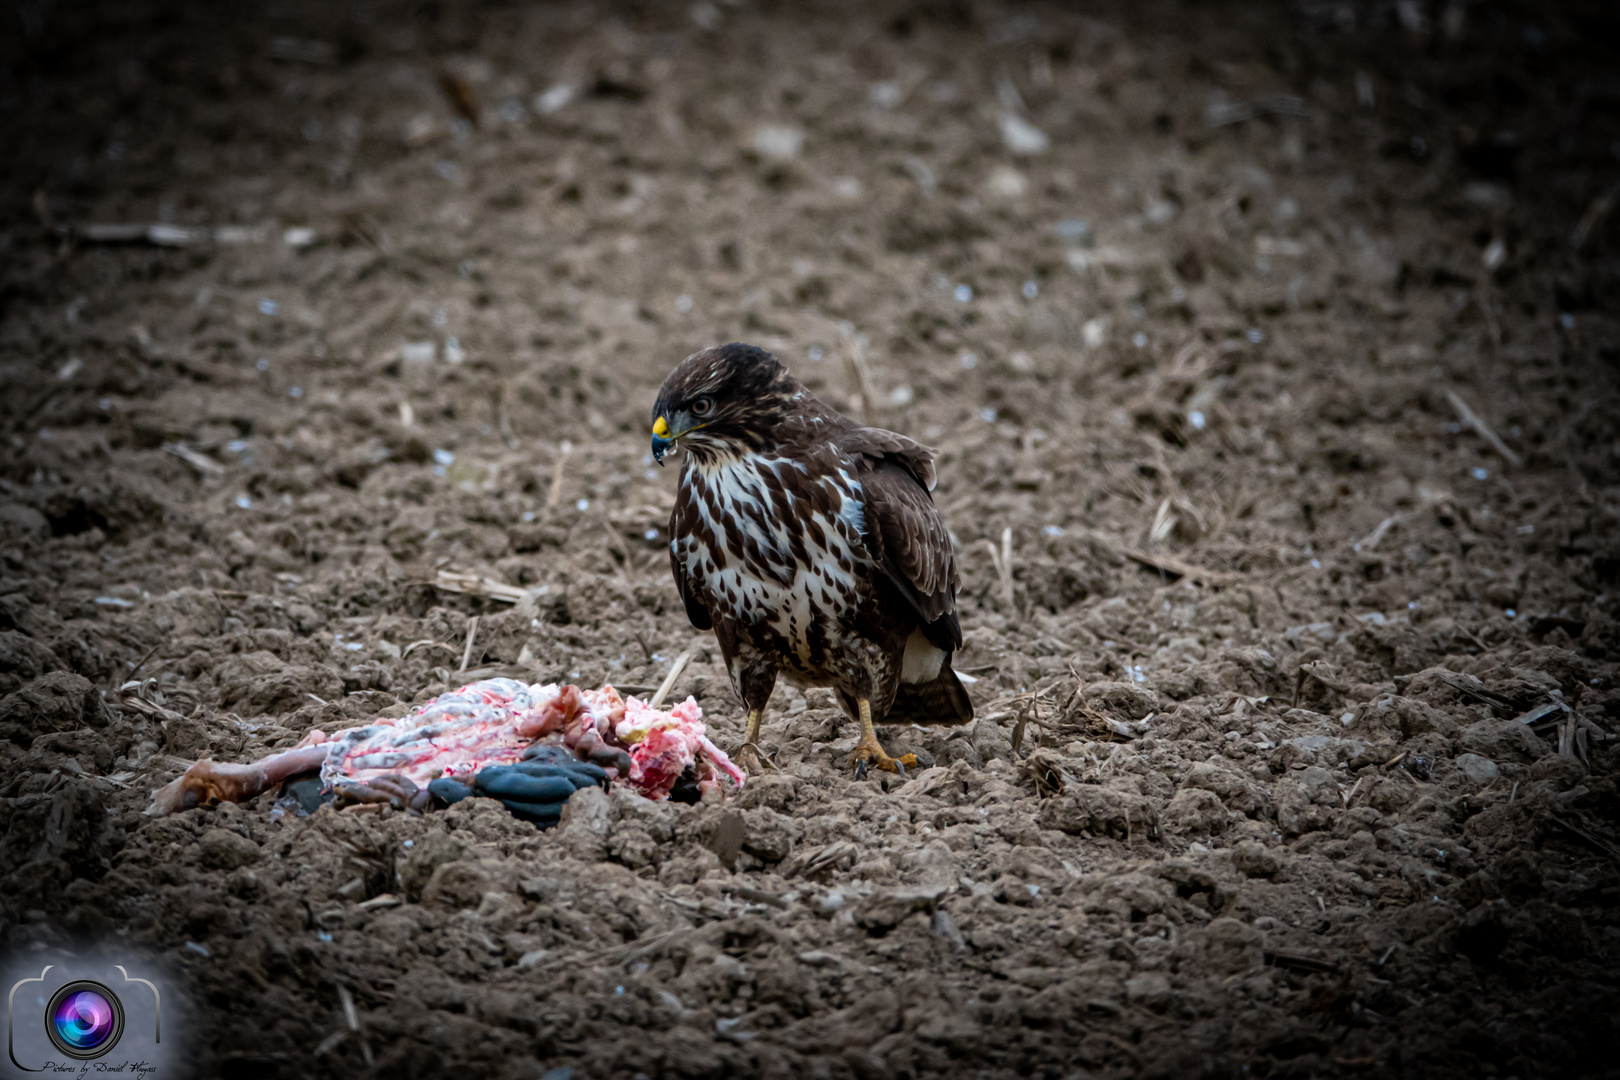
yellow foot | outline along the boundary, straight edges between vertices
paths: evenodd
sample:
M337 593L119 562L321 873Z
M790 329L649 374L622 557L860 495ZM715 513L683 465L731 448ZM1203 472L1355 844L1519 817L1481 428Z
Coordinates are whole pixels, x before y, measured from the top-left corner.
M744 742L733 756L734 760L749 775L777 769L777 766L766 757L758 745L752 742Z
M861 739L848 759L849 766L855 769L858 779L864 776L866 769L870 766L889 772L897 773L903 777L907 769L917 767L918 763L915 755L909 753L897 758L889 756L874 736Z

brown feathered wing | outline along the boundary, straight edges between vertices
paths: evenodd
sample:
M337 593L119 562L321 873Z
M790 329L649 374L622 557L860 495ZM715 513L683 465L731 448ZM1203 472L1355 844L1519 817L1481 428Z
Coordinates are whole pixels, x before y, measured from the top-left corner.
M713 625L710 614L699 598L682 561L677 555L674 541L685 535L680 522L681 510L678 502L670 520L669 533L672 539L670 546L670 558L673 577L691 625L698 630L710 630Z
M891 582L919 616L922 631L932 644L948 653L938 677L929 683L900 683L882 721L886 723L962 724L973 719L972 702L949 662L949 654L960 648L963 640L954 601L959 583L950 537L929 493L934 481L933 452L902 435L874 429L857 429L848 447L861 453L871 466L861 474L868 546Z
M919 616L926 636L938 647L953 652L961 647L962 637L954 602L959 582L950 537L928 490L934 475L932 451L903 436L878 429L862 428L852 432L844 447L865 457L870 467L861 473L867 544L876 561Z

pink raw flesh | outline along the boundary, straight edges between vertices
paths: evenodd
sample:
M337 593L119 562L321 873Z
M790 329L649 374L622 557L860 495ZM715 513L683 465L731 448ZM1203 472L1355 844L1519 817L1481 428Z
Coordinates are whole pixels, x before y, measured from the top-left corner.
M329 786L341 780L362 783L381 776L402 775L424 788L431 780L447 776L466 783L482 767L515 763L534 741L563 728L579 708L579 690L573 686L529 686L512 679L492 679L470 684L426 703L407 716L396 719L382 718L367 726L336 733L329 744L334 748L321 770L323 782Z
M621 768L609 768L610 777L650 799L664 799L685 770L691 768L701 789L719 787L722 777L740 789L746 777L707 736L700 706L690 697L667 712L652 709L636 698L624 699L610 686L586 692L573 685L528 685L511 679L492 679L470 684L434 699L402 718L381 718L363 727L328 734L314 729L296 747L245 766L202 761L155 794L149 813L164 814L222 800L243 801L273 788L291 775L319 767L324 787L351 789L387 777L404 777L421 789L434 779L449 777L466 783L485 766L516 763L531 745L554 734L582 760L630 762L625 776Z
M631 743L629 783L645 796L656 799L667 797L674 784L688 767L692 768L701 789L718 786L721 776L727 777L737 787L743 786L744 774L707 738L701 710L693 698L689 697L666 713L655 710L634 698L625 703L613 733L622 741ZM599 693L611 693L611 687Z

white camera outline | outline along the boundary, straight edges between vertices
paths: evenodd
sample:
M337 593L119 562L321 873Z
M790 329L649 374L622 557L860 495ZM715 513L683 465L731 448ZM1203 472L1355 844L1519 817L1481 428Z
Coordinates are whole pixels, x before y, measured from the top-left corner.
M8 1058L15 1067L27 1072L42 1072L44 1068L34 1069L22 1065L16 1058L14 1051L14 1004L16 991L24 984L45 981L45 976L57 965L46 965L38 977L19 979L12 987L8 996L7 1025ZM144 985L153 992L155 1004L155 1027L154 1042L161 1044L161 996L157 987L149 980L130 976L123 965L113 965L123 974L125 981Z

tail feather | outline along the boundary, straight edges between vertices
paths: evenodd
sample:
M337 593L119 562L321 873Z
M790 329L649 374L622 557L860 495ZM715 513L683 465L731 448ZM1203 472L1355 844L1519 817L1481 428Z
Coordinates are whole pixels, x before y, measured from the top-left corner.
M882 722L889 724L912 723L924 725L959 725L973 720L973 706L965 689L948 662L941 669L938 678L926 683L900 683L894 699Z

